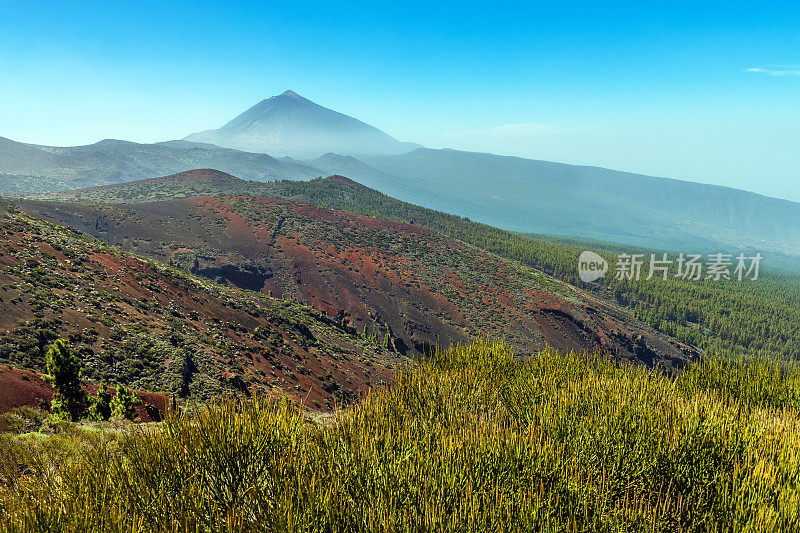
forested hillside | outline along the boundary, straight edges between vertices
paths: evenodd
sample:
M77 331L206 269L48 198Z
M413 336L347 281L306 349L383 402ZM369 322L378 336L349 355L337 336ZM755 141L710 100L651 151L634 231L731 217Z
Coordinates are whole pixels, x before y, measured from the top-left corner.
M620 281L608 276L594 290L611 295L619 302L635 310L638 316L660 330L705 349L723 350L740 355L752 355L758 352L786 359L800 359L800 279L787 275L766 272L756 281L698 281L671 279L666 281L657 278L644 282ZM494 253L533 266L571 283L592 289L588 285L580 283L577 274L578 257L582 248L535 239L402 202L346 179L332 177L308 182L285 181L264 185L274 187L275 193L290 197L306 198L313 203L368 215L401 220L431 228ZM605 253L610 263L616 251L609 248ZM596 251L605 252L600 246Z
M398 353L415 357L429 352L436 344L445 346L483 335L505 338L521 356L537 352L544 344L564 350L587 351L602 350L619 361L636 361L673 373L698 354L695 350L645 326L628 311L517 262L503 258L421 226L346 213L291 200L242 195L238 196L205 196L157 202L88 205L71 202L22 201L19 205L29 214L84 231L119 247L223 283L303 301L337 321L344 321L366 336L377 336ZM177 175L167 189L185 181L185 175ZM191 189L206 188L192 181ZM152 188L153 181L141 185Z
M401 221L427 227L506 258L520 261L568 282L586 288L629 307L643 320L662 331L705 349L713 349L739 355L761 354L787 359L800 359L800 278L769 271L768 263L757 281L695 281L675 279L633 282L608 276L595 285L580 284L577 274L578 255L584 248L583 243L537 238L503 230L397 200L339 175L307 181L283 181L264 183L237 181L234 192L288 198L369 216ZM142 188L135 182L53 196L86 201L125 202L142 202L165 198L151 184ZM603 254L610 263L624 247L586 242L587 247ZM203 186L205 194L226 194L227 184ZM187 191L171 190L175 197L188 196Z

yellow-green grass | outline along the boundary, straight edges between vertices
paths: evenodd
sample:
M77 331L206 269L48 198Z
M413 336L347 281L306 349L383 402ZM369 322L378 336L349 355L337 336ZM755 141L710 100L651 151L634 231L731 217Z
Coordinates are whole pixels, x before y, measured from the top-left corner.
M695 364L674 382L645 369L614 365L599 357L543 351L530 361L518 362L505 344L488 340L435 352L430 359L399 372L392 387L374 391L326 424L313 423L288 401L276 403L260 397L242 404L232 399L131 433L81 436L80 452L59 455L42 447L20 447L8 436L0 497L1 526L9 530L126 531L266 530L325 531L537 530L552 531L796 531L800 525L798 414L795 401L800 385L796 372L777 371L764 362L733 365L715 359Z

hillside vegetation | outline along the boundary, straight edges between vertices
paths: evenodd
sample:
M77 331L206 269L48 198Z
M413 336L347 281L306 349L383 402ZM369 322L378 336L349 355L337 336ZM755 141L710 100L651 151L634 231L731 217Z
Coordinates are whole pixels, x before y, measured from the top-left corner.
M309 302L314 308L369 334L387 335L392 348L403 355L420 355L438 343L445 345L484 335L504 337L522 356L536 351L545 345L566 350L604 350L621 360L633 360L674 372L685 360L697 355L695 350L656 333L623 310L516 261L510 261L420 226L360 216L289 200L245 195L189 198L142 203L89 205L75 202L19 202L27 213L86 232L114 245L218 281ZM208 189L207 171L200 171L191 187ZM161 195L157 180L141 183L152 194ZM181 174L164 184L172 190L186 179ZM227 183L233 178L220 175L217 181ZM131 189L130 183L113 189Z
M675 279L634 282L617 280L609 276L594 285L582 284L577 276L577 260L581 251L588 248L602 253L612 265L616 254L625 247L538 238L503 230L397 200L340 176L307 181L283 181L264 183L238 181L235 189L236 193L287 198L368 216L400 221L426 227L490 252L541 270L560 279L593 291L628 307L640 318L659 330L698 347L747 357L759 353L786 360L800 359L800 277L770 272L768 262L758 281L696 281ZM136 182L121 185L54 195L71 200L113 202L144 202L165 198L151 185L140 187ZM226 180L204 181L204 194L228 194ZM171 188L176 197L185 197L189 193Z
M800 359L800 278L763 271L758 281L699 281L672 279L665 281L656 278L646 282L620 281L608 276L598 284L600 293L607 292L617 301L633 309L638 317L660 330L679 339L708 350L724 351L742 356L760 353L784 359ZM303 198L312 203L367 215L405 221L440 231L445 234L506 258L520 261L576 285L593 288L580 282L577 276L578 255L584 248L529 237L399 201L348 180L329 178L307 182L280 182L264 185L272 188L275 194ZM615 249L600 246L594 249L605 254L609 264L613 264Z
M87 380L122 383L134 389L170 393L189 400L208 400L230 390L248 395L253 390L305 399L310 409L331 409L335 403L351 401L358 391L391 378L391 367L403 360L378 342L324 316L307 305L254 292L228 288L159 263L142 260L85 235L0 207L0 363L43 372L47 346L58 338L68 339L82 360Z
M615 365L599 357L543 351L536 357L519 363L504 343L484 341L439 351L418 366L399 371L393 386L374 390L351 409L322 424L309 421L289 402L271 402L259 396L243 404L226 400L209 406L193 417L176 413L163 424L128 433L71 431L43 441L6 433L0 440L0 519L5 530L113 531L264 530L322 531L469 530L496 531L795 531L800 525L800 434L800 377L796 370L783 374L767 363L729 365L716 359L693 364L674 382L646 369Z

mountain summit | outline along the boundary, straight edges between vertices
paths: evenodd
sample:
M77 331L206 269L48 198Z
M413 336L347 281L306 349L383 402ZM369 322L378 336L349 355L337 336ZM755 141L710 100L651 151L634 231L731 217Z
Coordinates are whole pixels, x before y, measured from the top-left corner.
M317 157L330 152L347 155L402 154L419 147L415 144L401 142L376 128L354 118L321 106L288 89L280 95L263 100L218 129L204 131L187 136L184 140L214 144L223 147L249 151L266 152L274 156Z

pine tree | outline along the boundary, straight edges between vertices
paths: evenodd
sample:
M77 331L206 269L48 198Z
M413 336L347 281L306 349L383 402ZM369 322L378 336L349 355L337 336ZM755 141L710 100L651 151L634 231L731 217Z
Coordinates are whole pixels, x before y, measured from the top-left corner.
M81 386L81 362L79 358L71 349L67 341L58 338L49 348L46 355L46 371L45 380L52 384L56 391L51 404L51 410L55 413L73 421L80 420L86 408L86 395Z

